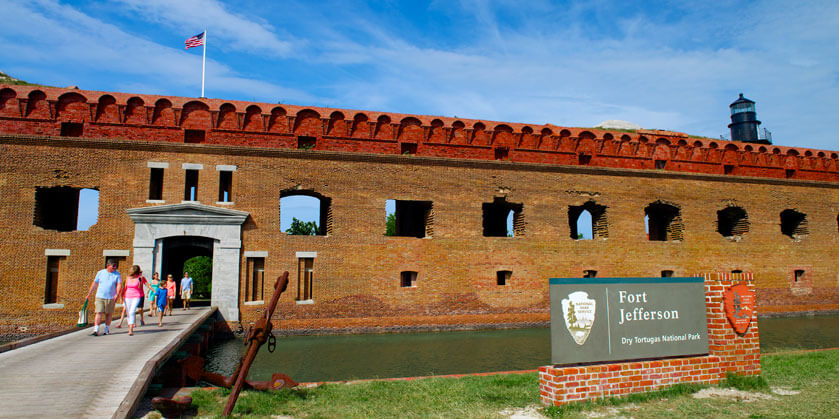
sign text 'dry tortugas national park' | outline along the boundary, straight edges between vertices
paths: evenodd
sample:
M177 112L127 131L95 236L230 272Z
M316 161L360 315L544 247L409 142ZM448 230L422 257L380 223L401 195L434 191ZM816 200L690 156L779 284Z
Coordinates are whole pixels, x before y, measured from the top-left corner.
M707 325L703 278L552 278L550 282L552 364L580 363L706 354L708 350Z

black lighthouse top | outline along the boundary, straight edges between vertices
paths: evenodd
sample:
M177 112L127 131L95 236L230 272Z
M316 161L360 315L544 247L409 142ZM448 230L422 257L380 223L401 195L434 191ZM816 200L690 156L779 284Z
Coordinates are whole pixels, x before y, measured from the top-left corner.
M760 123L756 118L755 102L746 98L740 92L739 98L730 104L731 116L731 124L728 125L731 131L731 139L734 141L751 142L759 142L757 128Z

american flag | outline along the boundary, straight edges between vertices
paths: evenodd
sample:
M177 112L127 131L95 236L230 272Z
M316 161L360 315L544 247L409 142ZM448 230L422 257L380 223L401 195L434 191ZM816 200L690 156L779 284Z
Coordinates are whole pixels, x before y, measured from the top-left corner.
M185 49L187 49L204 45L204 38L205 32L196 35L185 40Z

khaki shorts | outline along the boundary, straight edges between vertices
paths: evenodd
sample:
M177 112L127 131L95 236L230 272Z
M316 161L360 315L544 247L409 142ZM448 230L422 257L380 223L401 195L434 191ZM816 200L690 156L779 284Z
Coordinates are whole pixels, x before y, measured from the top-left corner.
M187 300L191 298L191 290L187 289L182 291L181 296L182 299L187 299Z
M115 300L113 299L107 299L95 298L95 313L100 313L111 314L114 312Z

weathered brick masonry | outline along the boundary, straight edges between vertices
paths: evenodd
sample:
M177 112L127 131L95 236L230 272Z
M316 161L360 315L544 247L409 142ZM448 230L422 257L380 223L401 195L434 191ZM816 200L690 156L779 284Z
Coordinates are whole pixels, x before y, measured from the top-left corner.
M249 214L242 228L238 300L243 323L254 320L262 306L243 304L254 294L246 272L247 251L264 254L264 299L270 297L269 280L288 270L292 274L288 296L297 296L297 252L315 252L311 305L284 298L277 310L278 329L291 332L541 325L548 321L548 278L580 276L587 269L601 276L659 276L663 270L680 277L698 272L743 270L754 273L760 314L839 309L837 230L839 174L837 152L727 142L662 131L621 132L295 106L17 86L0 87L0 256L0 334L41 332L73 324L89 284L108 250L128 251L127 264L133 261L134 224L125 209L177 204L184 200L185 164L201 165L198 199L203 205L243 211ZM61 232L35 226L36 189L60 186L100 190L99 220L90 230ZM291 237L280 230L279 201L286 193L303 193L328 198L331 216L327 235ZM385 236L385 200L430 201L425 238ZM514 237L484 237L483 205L499 198L519 206ZM568 207L604 208L593 240L573 239ZM647 207L673 209L661 241L648 241L644 218ZM56 305L44 306L48 251L59 255ZM161 199L149 201L150 163L166 163ZM218 204L219 167L232 167L232 203ZM748 217L736 219L734 233L720 234L718 211L741 208ZM781 213L786 209L804 215L783 235ZM417 272L415 286L402 286L400 272ZM498 285L498 271L512 271L504 285Z
M539 368L541 401L547 405L560 405L582 400L613 397L634 393L652 391L681 383L714 384L725 378L729 372L741 375L761 375L759 335L757 318L754 313L748 330L742 335L736 333L729 324L724 312L723 297L725 289L741 282L735 281L719 281L705 278L706 314L708 323L709 355L703 356L579 366L544 366ZM751 283L746 283L751 289L755 286Z

